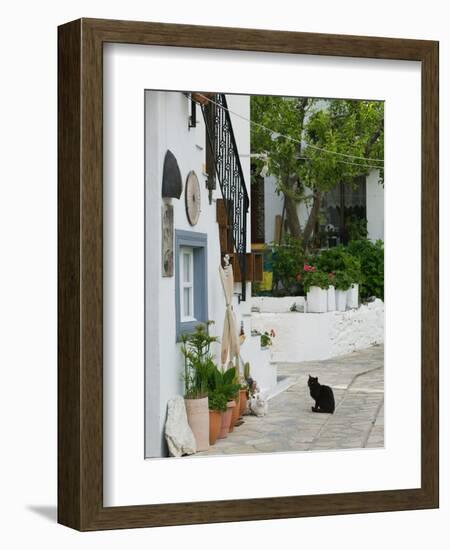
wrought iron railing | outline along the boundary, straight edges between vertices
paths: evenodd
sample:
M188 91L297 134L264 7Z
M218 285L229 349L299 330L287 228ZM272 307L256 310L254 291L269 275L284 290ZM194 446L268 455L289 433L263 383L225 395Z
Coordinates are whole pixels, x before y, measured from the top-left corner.
M230 236L236 254L241 274L242 288L241 299L246 300L246 267L247 216L249 208L249 199L232 125L225 94L215 94L206 105L201 106L206 128L209 145L213 154L216 174L227 211L228 225L230 229Z

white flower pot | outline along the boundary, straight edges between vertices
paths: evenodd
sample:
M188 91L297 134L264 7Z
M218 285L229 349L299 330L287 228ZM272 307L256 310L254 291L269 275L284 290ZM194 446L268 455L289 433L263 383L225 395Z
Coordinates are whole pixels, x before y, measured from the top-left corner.
M327 290L314 286L310 288L307 294L307 309L308 313L323 313L327 311Z
M349 291L343 290L336 290L336 306L337 310L341 312L346 310L347 300L347 292Z
M327 290L327 310L328 312L335 311L336 309L336 295L334 286L330 285Z
M358 302L359 292L359 285L357 284L353 284L349 290L348 288L347 295L347 308L352 309L357 309L359 304Z

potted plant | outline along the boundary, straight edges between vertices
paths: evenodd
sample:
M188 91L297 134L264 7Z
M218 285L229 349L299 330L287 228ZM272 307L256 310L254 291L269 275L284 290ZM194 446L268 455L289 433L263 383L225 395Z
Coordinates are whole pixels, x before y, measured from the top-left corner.
M234 400L234 407L232 407L231 417L229 429L229 432L233 432L237 421L238 421L240 414L240 383L236 383L237 389Z
M272 338L276 337L275 331L271 328L270 332L266 331L264 333L260 333L260 345L262 350L265 350L269 348L272 344Z
M211 392L216 391L224 395L227 407L226 408L222 415L220 432L219 433L218 438L226 438L230 429L231 421L233 409L237 406L235 400L239 391L239 385L235 383L236 373L236 369L233 367L229 369L223 370L216 367L209 372L208 388Z
M359 294L363 300L374 296L384 301L384 242L379 240L374 242L364 239L363 240L351 241L347 248L348 252L359 260L361 268L361 278L359 282Z
M246 362L244 365L244 374L241 379L240 390L240 417L244 414L247 409L248 399L249 386L248 381L250 378L250 363Z
M346 270L351 280L351 284L347 292L347 308L352 309L357 309L359 305L359 284L361 281L361 265L360 260L347 252L346 259Z
M234 369L235 375L233 380L233 384L235 392L234 396L235 406L232 410L231 420L230 425L229 431L232 432L240 416L240 403L241 393L240 391L241 387L241 383L238 371L238 369Z
M336 271L334 278L334 283L336 291L336 306L338 311L345 311L347 303L347 290L351 287L352 283L352 279L346 271Z
M194 435L196 442L197 451L207 450L209 446L209 421L208 388L209 374L216 367L209 349L211 343L217 341L216 337L209 335L208 330L210 322L206 324L198 324L193 333L182 335L181 351L184 357L184 397L188 422Z
M350 287L347 291L347 307L350 309L357 309L359 305L359 283L352 283Z
M213 390L208 393L209 417L209 444L214 445L219 435L221 429L223 413L227 410L227 399L224 394L217 390Z
M342 272L346 272L350 280L350 285L347 290L347 300L346 307L353 308L358 308L358 301L359 285L361 278L361 264L358 258L348 252L349 251L342 245L321 252L317 259L317 268L331 273Z
M305 266L304 268L306 272L303 278L303 283L304 289L307 294L307 309L308 313L322 313L327 311L327 291L330 284L328 274L318 270L312 266Z

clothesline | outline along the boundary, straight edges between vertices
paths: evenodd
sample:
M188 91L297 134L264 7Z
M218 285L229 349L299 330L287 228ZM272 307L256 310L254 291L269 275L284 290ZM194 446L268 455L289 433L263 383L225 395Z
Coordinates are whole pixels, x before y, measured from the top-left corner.
M214 105L227 111L237 117L263 129L278 137L282 137L293 142L300 144L302 144L301 141L291 136L280 133L262 124L252 120L230 109L225 107L212 99L200 93L197 94ZM377 162L384 163L384 159L375 159L346 154L328 150L308 143L308 147L312 148L328 154L361 160L364 160L368 162ZM383 165L374 165L352 162L341 159L336 159L337 162L352 165L367 167L367 168L382 169ZM305 160L312 160L311 157L298 157Z

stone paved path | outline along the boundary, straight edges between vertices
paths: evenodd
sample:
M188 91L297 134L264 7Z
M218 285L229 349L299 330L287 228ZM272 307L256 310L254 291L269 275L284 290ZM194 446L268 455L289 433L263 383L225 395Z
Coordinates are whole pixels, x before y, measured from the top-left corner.
M289 378L292 383L289 388L273 398L269 402L269 413L266 417L245 416L243 425L239 426L225 439L220 440L207 451L199 453L195 456L201 456L256 453L281 451L282 452L343 449L369 447L384 447L384 347L380 345L361 351L324 361L283 364L278 364L278 374ZM332 387L335 395L336 409L334 415L313 413L310 408L313 404L307 386L308 374L319 377L319 381Z

